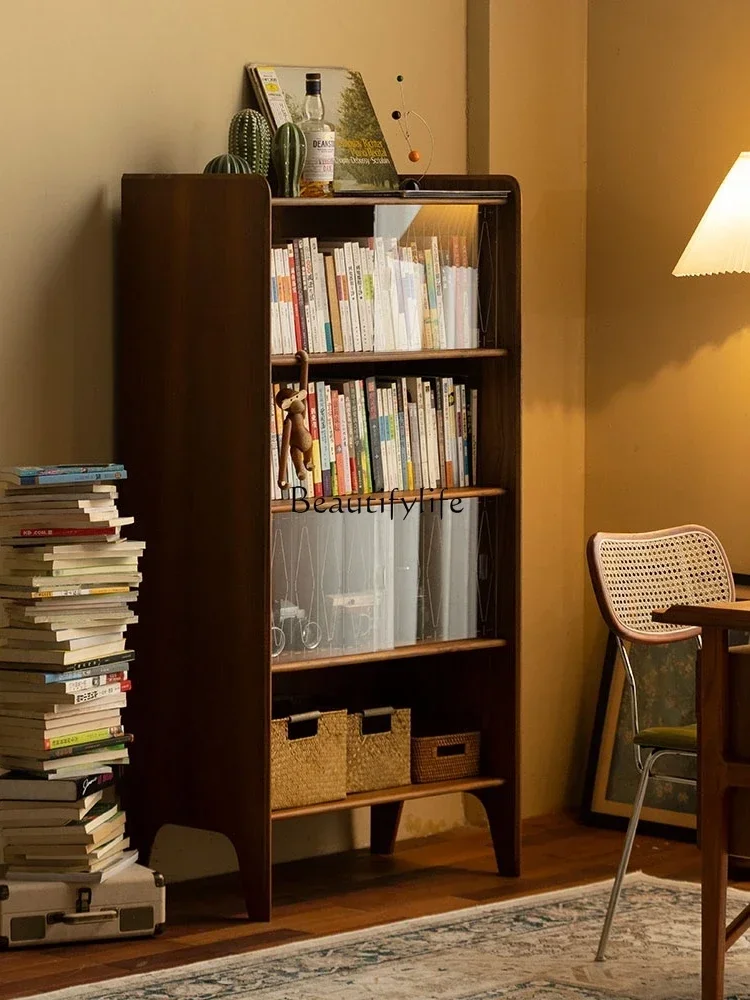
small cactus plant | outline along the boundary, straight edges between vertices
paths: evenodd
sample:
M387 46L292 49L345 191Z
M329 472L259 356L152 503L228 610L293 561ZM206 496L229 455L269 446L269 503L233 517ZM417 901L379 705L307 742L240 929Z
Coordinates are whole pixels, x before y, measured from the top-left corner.
M204 173L243 174L249 174L253 172L248 162L239 156L228 154L223 154L213 158L204 168Z
M228 150L230 154L241 157L250 164L251 172L264 176L268 175L271 146L271 130L264 116L253 109L244 109L233 116L229 127Z
M300 193L300 180L306 157L306 141L304 133L297 125L290 122L286 122L279 126L272 140L272 158L278 184L278 195L282 197L297 197Z

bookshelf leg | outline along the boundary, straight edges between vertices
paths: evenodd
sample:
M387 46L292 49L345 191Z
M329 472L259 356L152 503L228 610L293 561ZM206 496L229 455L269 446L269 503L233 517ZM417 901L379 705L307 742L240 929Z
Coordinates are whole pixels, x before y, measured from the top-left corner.
M392 802L371 806L371 853L388 855L394 852L398 829L403 807L403 802Z
M505 876L516 877L520 875L520 822L517 813L517 805L511 784L480 790L474 793L484 807L487 817L499 874Z
M248 918L250 921L266 922L271 919L271 877L270 866L264 857L260 857L250 844L238 838L230 836L237 855L239 870Z

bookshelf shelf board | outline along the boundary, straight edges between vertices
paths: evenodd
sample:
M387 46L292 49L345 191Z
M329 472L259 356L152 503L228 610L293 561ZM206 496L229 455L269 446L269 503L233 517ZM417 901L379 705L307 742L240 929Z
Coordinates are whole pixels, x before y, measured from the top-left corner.
M413 361L426 362L442 359L475 359L498 358L507 356L508 352L505 348L468 348L462 349L380 352L349 352L308 354L309 365L316 365L409 362ZM298 366L299 362L295 355L271 355L271 366Z
M488 197L482 197L481 191L471 191L472 198L447 193L438 197L425 192L423 197L396 197L339 196L320 198L272 198L271 203L273 208L309 208L334 207L341 208L363 206L397 205L402 207L409 206L444 205L502 205L507 204L510 192L499 191Z
M503 495L506 491L500 487L457 487L453 488L425 490L422 496L425 505L429 505L430 501L438 502L442 498L444 502L454 499L465 499L493 497ZM381 499L390 503L391 493L372 493L370 494L352 494L336 497L317 498L316 510L326 510L341 502L342 508L346 510L348 501L360 501L362 509L367 513L367 502L370 501L373 510L378 510ZM404 500L408 502L420 499L420 490L394 490L393 499L397 502ZM293 500L270 501L272 514L290 513L293 509ZM311 509L316 499L307 497Z
M272 811L271 816L273 821L389 803L461 792L472 792L504 785L504 779L476 777L457 780L416 784L351 794L343 799Z
M467 652L500 648L507 644L504 638L471 638L462 639L416 642L418 643L387 649L326 656L318 655L313 651L304 656L295 651L285 657L283 653L272 661L272 674L315 670L339 666L428 656L461 652Z

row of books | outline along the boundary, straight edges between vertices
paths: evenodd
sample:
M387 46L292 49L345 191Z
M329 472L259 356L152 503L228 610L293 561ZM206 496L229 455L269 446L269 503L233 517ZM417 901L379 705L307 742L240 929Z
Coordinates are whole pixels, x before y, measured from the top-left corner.
M436 236L402 247L395 238L377 237L361 242L353 241L321 252L316 237L295 239L271 250L271 352L275 355L292 354L301 349L314 353L429 350L479 347L477 284L477 268L470 266L466 235L446 238Z
M0 837L5 878L93 883L111 877L137 861L137 851L129 849L124 814L114 793L113 769L128 762L132 735L126 732L121 715L131 683L129 672L134 653L126 648L125 629L137 621L132 607L141 578L138 565L145 543L121 538L121 527L134 519L119 517L115 481L127 475L122 465L95 467L25 467L0 470L0 595L3 613L0 631L0 772Z
M372 377L346 381L320 381L308 383L307 421L313 440L313 467L304 487L310 497L341 496L396 490L434 489L476 485L478 390L453 377ZM271 406L272 499L284 499L283 492L278 485L283 415L273 400L280 386L273 384ZM296 487L300 482L290 463L285 480Z

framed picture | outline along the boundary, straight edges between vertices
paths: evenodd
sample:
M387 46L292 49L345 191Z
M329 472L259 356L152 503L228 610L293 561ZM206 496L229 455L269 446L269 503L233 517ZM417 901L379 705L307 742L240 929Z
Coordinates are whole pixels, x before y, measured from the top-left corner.
M584 790L583 819L591 824L625 829L630 816L639 778L632 740L631 692L614 637L610 635L607 644ZM665 645L630 644L627 648L638 686L640 726L644 728L659 725L682 726L695 722L695 669L697 648L694 639ZM694 786L654 779L649 784L642 812L641 831L683 839L694 839L696 826L696 794ZM653 772L695 777L695 762L688 759L671 757L656 765Z
M304 114L306 73L319 72L321 76L321 94L325 108L325 118L336 130L334 188L336 192L396 191L399 187L399 178L361 74L345 67L315 67L249 64L246 68L257 107L267 118L273 131L285 121L299 122Z

